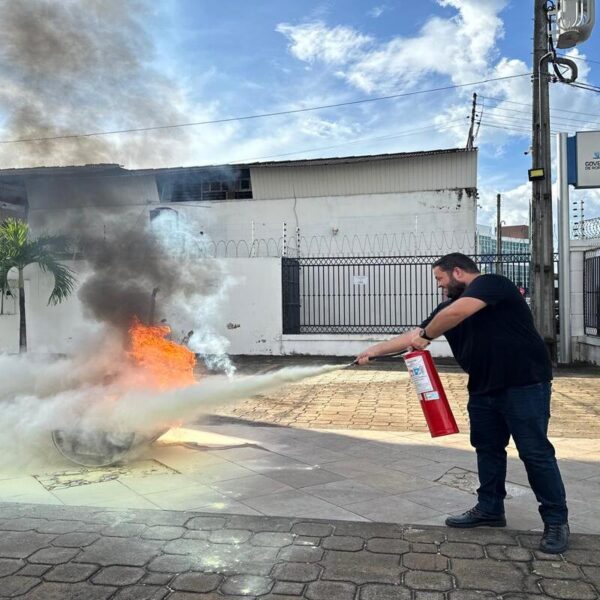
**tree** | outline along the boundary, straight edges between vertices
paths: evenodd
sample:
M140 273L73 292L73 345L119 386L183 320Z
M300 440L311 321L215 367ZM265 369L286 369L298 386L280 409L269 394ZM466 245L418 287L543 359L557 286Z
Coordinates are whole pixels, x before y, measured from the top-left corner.
M36 263L42 271L52 274L54 278L54 287L48 300L48 305L55 305L61 302L71 294L74 288L76 280L71 269L60 262L60 257L69 251L68 242L61 236L41 236L35 239L30 238L29 226L26 222L13 218L9 218L0 224L0 289L5 290L8 286L8 275L10 270L14 268L18 271L19 305L20 322L19 331L19 352L27 352L27 336L25 307L24 270L27 265Z
M0 278L0 315L3 315L4 313L5 298L8 291L9 291L8 280L4 280ZM4 247L6 243L4 238L0 237L0 261L4 257L6 253Z

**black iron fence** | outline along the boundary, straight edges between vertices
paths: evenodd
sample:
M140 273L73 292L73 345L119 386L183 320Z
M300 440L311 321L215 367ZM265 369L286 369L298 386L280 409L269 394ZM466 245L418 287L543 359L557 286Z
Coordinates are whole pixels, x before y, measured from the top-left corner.
M420 324L442 300L430 267L437 257L427 256L333 257L282 258L283 309L283 334L321 333L400 333ZM498 273L509 277L521 290L525 298L529 296L530 254L506 254L472 256L483 273Z
M584 252L584 283L583 287L584 297L584 330L586 335L600 336L600 248Z

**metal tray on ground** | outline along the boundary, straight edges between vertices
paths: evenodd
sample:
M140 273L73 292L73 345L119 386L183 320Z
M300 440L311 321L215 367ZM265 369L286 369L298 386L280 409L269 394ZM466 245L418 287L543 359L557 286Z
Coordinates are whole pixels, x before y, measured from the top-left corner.
M100 467L112 465L124 459L128 453L142 445L149 445L166 432L162 431L151 435L145 435L132 432L125 432L119 433L96 430L52 430L52 440L59 453L68 460L82 466L89 467Z

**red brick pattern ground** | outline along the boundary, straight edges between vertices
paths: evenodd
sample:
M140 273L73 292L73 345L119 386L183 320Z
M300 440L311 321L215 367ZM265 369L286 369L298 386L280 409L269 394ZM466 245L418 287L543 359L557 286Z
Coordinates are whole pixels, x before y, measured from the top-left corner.
M252 421L311 428L396 430L401 431L425 431L426 427L419 402L406 372L396 365L386 364L374 364L369 366L344 369L289 385L275 392L255 397L218 413ZM600 378L591 370L559 374L554 381L550 434L559 437L583 437L600 438ZM464 432L468 428L466 408L467 398L466 388L467 376L455 368L442 368L441 378L459 426Z

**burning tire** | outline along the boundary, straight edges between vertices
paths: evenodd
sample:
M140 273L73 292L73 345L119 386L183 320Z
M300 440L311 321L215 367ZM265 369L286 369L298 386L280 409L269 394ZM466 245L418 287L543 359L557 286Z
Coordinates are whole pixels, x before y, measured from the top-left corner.
M89 467L103 467L112 465L123 459L131 451L144 445L149 445L164 433L164 431L151 435L143 435L131 432L119 433L91 430L53 430L52 435L52 440L59 453L68 460L82 466Z
M163 391L187 386L195 383L194 369L196 362L196 355L190 349L167 338L172 333L168 325L153 325L155 298L158 288L152 291L151 307L149 319L150 325L145 325L135 316L129 331L128 357L142 376L143 385L155 390ZM113 432L86 429L52 430L52 440L59 453L64 457L75 464L87 467L105 467L121 461L131 452L149 445L166 432L168 428L144 434L133 432ZM187 342L194 331L189 331L186 337ZM158 423L154 427L162 427Z

